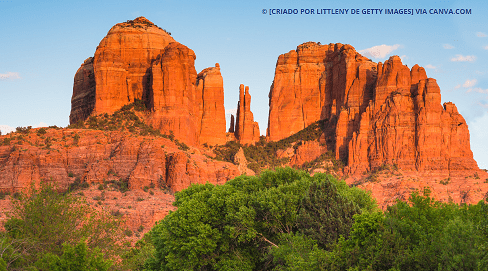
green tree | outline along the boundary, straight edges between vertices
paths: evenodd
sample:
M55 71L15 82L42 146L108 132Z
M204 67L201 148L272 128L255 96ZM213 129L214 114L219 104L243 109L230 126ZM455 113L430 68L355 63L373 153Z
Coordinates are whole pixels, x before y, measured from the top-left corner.
M82 240L86 240L87 247L90 251L98 247L104 255L109 258L117 257L123 248L119 241L122 229L121 220L103 211L97 211L86 203L82 198L69 193L65 194L59 193L51 186L43 183L39 191L33 187L29 193L23 194L18 200L13 203L14 208L5 224L6 233L3 240L6 244L10 244L10 252L3 256L4 260L8 257L9 270L25 270L26 266L31 266L45 255L50 253L61 257L64 243L74 246Z
M488 212L484 201L472 206L438 202L431 198L427 189L423 195L414 192L408 202L399 201L384 212L364 213L356 216L348 239L342 238L334 250L334 255L329 263L332 269L337 270L480 270L488 270L487 264L488 260L486 246L488 239L486 233L486 219Z
M50 253L43 255L42 259L36 262L36 266L39 271L105 271L109 269L112 264L110 260L105 260L102 253L97 249L90 252L87 247L86 243L84 241L80 241L77 245L73 246L65 243L63 246L62 255L60 256Z
M307 195L312 184L330 183L336 190L331 190L330 194L339 193L349 201L356 199L372 199L363 191L350 192L349 188L329 175L317 174L312 177L306 172L286 168L273 171L265 171L258 176L240 176L221 186L207 185L194 185L176 194L174 205L179 208L168 215L153 228L150 235L155 248L154 256L146 262L146 266L153 270L269 270L276 264L268 253L271 248L278 248L283 240L289 243L285 237L300 231L297 221L303 198ZM374 204L355 203L358 207L374 206ZM341 204L330 204L336 208Z

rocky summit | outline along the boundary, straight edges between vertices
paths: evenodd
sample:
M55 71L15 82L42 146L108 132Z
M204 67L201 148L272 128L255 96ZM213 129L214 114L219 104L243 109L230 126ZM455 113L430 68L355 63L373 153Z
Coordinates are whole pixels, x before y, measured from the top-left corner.
M197 145L207 143L212 145L225 143L225 114L223 94L223 82L218 63L214 68L205 69L197 75L194 65L196 55L191 49L175 41L168 32L155 25L144 17L140 17L133 20L117 24L111 28L107 35L100 43L93 57L88 58L81 66L75 75L70 118L70 124L86 120L89 116L115 112L123 106L138 100L143 100L150 112L145 118L147 122L164 133L172 132L177 138L190 145Z

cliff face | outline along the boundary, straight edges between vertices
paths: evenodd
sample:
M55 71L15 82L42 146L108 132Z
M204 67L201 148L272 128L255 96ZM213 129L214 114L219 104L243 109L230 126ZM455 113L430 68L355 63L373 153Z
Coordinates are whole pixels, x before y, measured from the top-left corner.
M467 170L478 169L469 147L469 132L465 121L452 103L441 105L440 90L435 80L427 77L424 69L416 65L410 69L401 63L399 56L394 56L384 63L374 63L357 53L352 46L339 44L321 45L311 42L298 46L296 50L280 56L277 63L274 81L270 91L270 110L267 134L269 140L279 140L299 131L317 120L328 119L335 122L335 135L325 135L326 139L332 137L332 142L327 142L334 147L336 158L347 162L346 173L359 173L377 168L384 164L397 164L400 168L410 170Z
M225 144L226 140L226 126L224 102L224 96L223 79L220 72L220 65L216 62L215 67L211 67L203 70L197 75L196 92L197 105L199 105L197 119L202 121L197 121L198 128L197 129L200 133L200 144L206 143L210 145L218 145Z
M219 67L205 69L198 76L194 66L195 54L192 50L177 42L164 30L158 27L144 17L140 17L132 21L115 25L100 43L93 58L88 59L76 73L74 82L70 123L75 123L90 116L105 113L112 113L137 99L143 100L150 110L146 120L167 135L173 132L177 138L191 145L207 143L212 145L225 143L225 114L223 94L223 82Z
M222 184L234 177L241 174L235 164L212 160L201 154L198 149L191 148L187 151L182 151L171 141L165 138L136 136L127 132L112 131L112 132L76 129L48 129L46 134L41 135L34 132L20 136L14 133L0 137L0 142L9 142L0 146L0 191L18 191L29 187L32 181L37 184L41 181L53 182L55 186L66 189L77 177L89 183L101 183L112 180L127 180L130 190L139 190L146 186L154 185L169 188L173 191L179 191L194 183L205 183Z

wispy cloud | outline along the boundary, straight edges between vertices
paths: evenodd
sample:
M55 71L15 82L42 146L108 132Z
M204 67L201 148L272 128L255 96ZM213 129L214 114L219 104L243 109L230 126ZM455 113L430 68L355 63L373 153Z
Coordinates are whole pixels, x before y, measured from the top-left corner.
M40 122L38 125L34 126L35 128L44 127L48 127L49 125L43 122Z
M488 94L488 89L476 88L471 88L466 91L467 93L471 92L475 92L484 94Z
M454 49L455 47L449 44L444 44L443 47L445 49Z
M9 80L19 79L21 78L17 72L8 72L4 74L0 74L0 80L6 80L11 79Z
M467 79L463 85L464 88L468 88L472 87L476 85L477 81L476 79L470 80L468 78L468 81Z
M456 57L451 58L451 61L456 62L472 62L476 60L476 56L472 55L462 56L464 55L457 54Z
M486 46L484 46L483 49L488 50L488 45Z
M359 53L366 57L375 58L384 58L389 54L394 51L402 47L400 44L391 45L387 45L383 44L384 45L373 46L373 47L362 50L359 51Z
M477 32L476 35L478 37L487 37L487 34L486 34L482 32Z
M436 69L436 66L434 66L430 64L429 64L425 66L425 68L432 69Z

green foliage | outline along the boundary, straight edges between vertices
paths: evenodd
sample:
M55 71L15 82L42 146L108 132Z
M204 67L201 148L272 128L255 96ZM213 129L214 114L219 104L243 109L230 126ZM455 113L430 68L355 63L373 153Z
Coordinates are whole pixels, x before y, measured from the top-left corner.
M390 208L384 213L365 213L355 216L355 223L352 228L349 239L341 239L335 250L335 260L332 269L345 270L349 268L360 270L488 270L488 253L485 248L488 238L486 234L488 206L483 202L471 206L437 202L429 197L429 191L425 191L423 196L415 192L409 199L410 203L400 202Z
M186 151L190 149L186 144L175 139L173 131L169 131L169 135L163 134L158 130L153 128L151 125L147 125L135 112L143 112L147 110L146 106L142 100L136 99L133 103L123 106L122 108L110 115L106 113L95 116L90 116L87 120L83 121L81 120L74 124L69 125L67 128L76 129L89 129L105 131L125 130L131 133L142 136L154 136L166 138L174 142L180 150ZM76 145L79 143L80 136L75 133L73 144ZM10 145L10 140L8 142Z
M41 136L39 135L43 135L47 133L46 129L44 128L40 128L39 130L38 128L37 135Z
M177 148L184 151L186 151L190 149L185 143L181 142L176 139L174 139L175 144L179 147Z
M123 258L122 265L123 266L122 270L138 270L136 271L150 270L150 264L145 262L149 262L154 261L153 257L155 250L153 245L150 239L149 235L145 234L140 240L136 242L135 246L132 248L121 257Z
M32 128L32 126L29 126L25 127L17 127L16 129L16 133L27 134L29 133Z
M82 181L81 178L77 177L73 183L69 184L68 189L67 191L70 192L77 191L75 190L85 189L89 187L89 185L86 181Z
M347 237L354 221L353 216L360 213L360 207L346 197L338 193L337 189L332 182L324 182L322 183L312 183L307 194L303 198L300 207L298 219L298 224L301 232L312 239L317 241L318 245L322 248L330 248L340 236Z
M146 262L146 268L153 270L263 270L273 266L273 256L267 254L272 247L281 246L280 242L286 239L287 234L300 233L299 211L307 195L310 195L310 187L321 187L325 182L334 187L329 194L338 193L346 202L356 204L358 210L374 206L374 201L370 204L356 203L355 199L371 198L364 191L354 188L355 192L329 175L317 174L313 177L302 171L287 168L261 172L261 176L241 176L229 181L225 185L215 186L210 184L202 185L194 185L176 194L174 204L179 209L170 213L151 230L150 235L155 248L154 257ZM342 208L339 203L329 204L332 208ZM310 208L320 208L313 202L309 202ZM334 230L340 231L333 226L329 227ZM365 197L358 196L361 192Z
M112 264L112 262L103 258L103 254L97 249L90 252L87 247L85 241L81 241L74 246L67 243L63 244L63 249L61 257L52 253L48 253L43 256L42 259L35 263L39 271L63 271L67 270L86 271L107 271Z
M122 225L120 220L102 211L98 211L92 208L82 199L70 193L60 194L50 185L42 184L41 189L37 190L32 187L30 192L21 196L18 200L13 202L13 211L8 214L8 219L5 224L6 231L4 240L11 243L13 249L7 258L12 260L6 261L9 265L9 270L25 270L48 254L60 256L64 253L62 244L68 244L74 246L84 239L89 251L94 251L97 247L106 257L115 258L122 249L118 242ZM11 255L21 254L17 259Z
M314 270L328 270L320 268L325 266L324 264L327 260L328 255L326 251L319 248L314 239L311 239L303 235L291 233L289 234L283 234L280 240L280 247L271 247L269 254L272 258L274 267L273 270L280 271L291 271Z

